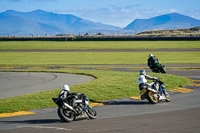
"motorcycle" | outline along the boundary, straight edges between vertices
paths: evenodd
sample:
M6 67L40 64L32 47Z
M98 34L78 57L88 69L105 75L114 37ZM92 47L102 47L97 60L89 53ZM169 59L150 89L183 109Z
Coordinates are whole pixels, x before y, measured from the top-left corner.
M165 100L166 102L170 102L171 100L171 99L170 95L166 92L164 88L165 88L165 86L163 82L158 79L154 79L153 82L148 85L146 84L141 84L139 87L139 88L141 92L141 98L142 100L147 99L150 103L155 104L159 102L157 101Z
M150 67L151 71L157 73L166 73L165 65L162 65L161 62L157 61L159 62L156 62L154 67Z
M83 93L73 93L70 95L66 97L68 98L59 98L61 97L56 98L52 98L52 99L58 106L58 108L57 113L60 119L65 122L70 122L75 120L79 118L81 118L88 117L92 119L96 119L97 117L97 113L95 109L91 106L89 105L89 101L85 94Z

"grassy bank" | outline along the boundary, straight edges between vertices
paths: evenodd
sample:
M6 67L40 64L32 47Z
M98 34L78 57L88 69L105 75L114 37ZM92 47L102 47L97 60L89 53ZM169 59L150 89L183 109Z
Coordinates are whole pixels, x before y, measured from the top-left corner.
M75 41L77 42L69 41L71 42L63 41L0 41L0 49L193 49L200 48L200 41Z
M20 66L33 65L33 66L38 65L58 65L77 64L146 64L149 52L82 52L84 53L76 52L66 52L68 53L62 52L0 52L0 66L9 66L16 65ZM190 63L195 64L199 64L200 62L199 58L200 56L200 52L154 52L153 54L164 64L188 64Z
M105 71L85 70L50 70L41 70L44 72L52 72L73 73L91 75L93 75L97 79L90 82L79 85L71 86L71 90L74 92L82 92L86 93L89 98L90 99L95 101L110 100L118 98L129 97L134 96L138 96L139 94L138 86L136 80L137 82L138 73L130 72ZM0 113L7 112L13 112L23 110L39 109L43 108L54 107L56 106L51 99L53 97L57 97L58 93L59 93L60 89L56 89L54 90L31 94L22 96L14 97L15 98L1 99L0 102ZM151 76L154 76L161 77L162 81L164 81L167 87L167 90L173 89L190 84L191 84L192 81L183 77L174 76L166 74L151 74ZM20 70L14 70L17 71L22 71ZM30 70L24 70L27 71L32 71Z

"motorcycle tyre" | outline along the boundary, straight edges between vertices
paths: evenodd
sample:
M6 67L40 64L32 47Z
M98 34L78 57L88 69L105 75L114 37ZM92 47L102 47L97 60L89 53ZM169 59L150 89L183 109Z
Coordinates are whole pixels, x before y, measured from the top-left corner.
M162 73L166 73L166 71L164 67L162 65L160 68L160 72Z
M152 68L148 67L150 68L152 72L156 73L156 72L155 68Z
M87 109L86 113L90 119L96 119L97 117L97 113L95 109L90 106L88 106ZM91 111L92 111L92 112L91 113Z
M67 114L71 117L68 117L64 111L64 109L60 107L59 107L57 111L59 117L62 121L66 122L70 122L74 120L75 118L74 114L70 113L72 114Z
M171 101L171 96L168 94L169 97L166 97L166 100L164 101L169 102Z
M149 91L146 93L147 99L150 103L154 104L158 103L158 98L154 100L152 94L153 96L153 92Z
M160 73L160 70L158 68L154 68L150 70L155 73Z

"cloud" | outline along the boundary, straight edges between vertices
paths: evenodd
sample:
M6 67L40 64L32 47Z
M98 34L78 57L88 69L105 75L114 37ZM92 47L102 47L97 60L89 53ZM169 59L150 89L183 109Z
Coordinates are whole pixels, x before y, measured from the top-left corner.
M150 8L145 8L141 6L143 5L138 5L120 6L110 5L110 7L104 8L77 8L62 10L53 10L53 12L55 12L65 14L72 14L80 17L86 19L91 20L97 22L101 22L107 24L123 27L127 26L129 23L136 19L145 18L147 18L153 16L153 14L154 10Z
M145 6L139 5L119 6L114 5L110 5L110 7L102 8L70 8L62 10L50 10L53 12L65 14L72 14L79 17L93 21L97 22L101 22L107 24L113 25L121 27L125 27L126 26L136 19L147 19L161 15L170 13L175 12L176 12L180 13L184 15L195 16L196 18L200 18L200 10L189 10L191 11L187 14L186 12L180 12L179 10L173 9L169 9L157 10L153 8L143 7Z
M200 19L200 9L188 9L184 10L180 13L184 13L182 14L190 16L196 19Z
M170 9L170 12L174 13L172 12L179 12L175 9Z

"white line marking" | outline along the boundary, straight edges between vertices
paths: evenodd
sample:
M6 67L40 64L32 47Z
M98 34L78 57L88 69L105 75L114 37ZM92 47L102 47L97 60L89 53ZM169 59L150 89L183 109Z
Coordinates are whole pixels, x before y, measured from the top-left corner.
M50 129L61 130L68 131L73 129L69 129L57 127L53 127L39 126L17 126L17 128L33 128L46 129Z

